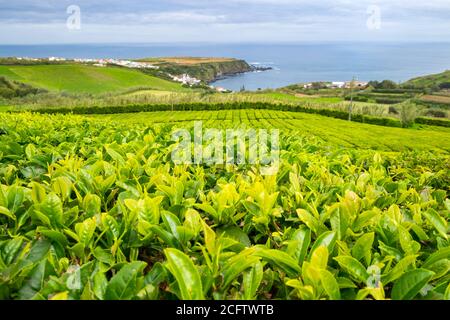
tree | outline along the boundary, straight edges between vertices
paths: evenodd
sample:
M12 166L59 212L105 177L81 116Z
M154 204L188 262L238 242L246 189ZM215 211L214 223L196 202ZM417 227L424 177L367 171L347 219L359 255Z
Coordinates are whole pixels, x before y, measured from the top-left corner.
M368 86L370 86L374 88L374 89L378 89L380 85L380 82L378 81L369 81Z
M410 101L404 101L400 106L400 116L401 122L403 127L407 128L413 125L417 116L417 107L415 104L408 102Z
M353 103L353 93L355 86L355 77L353 77L352 81L350 83L350 97L349 114L349 121L352 121Z
M312 89L318 90L320 89L324 89L326 88L326 84L325 84L321 82L314 82L310 85L312 85Z
M398 88L398 84L391 80L383 80L382 82L376 81L371 81L367 84L370 86L374 88L375 89L396 89Z
M395 81L387 80L383 80L380 84L380 88L378 89L397 89L398 87L397 83L393 82Z

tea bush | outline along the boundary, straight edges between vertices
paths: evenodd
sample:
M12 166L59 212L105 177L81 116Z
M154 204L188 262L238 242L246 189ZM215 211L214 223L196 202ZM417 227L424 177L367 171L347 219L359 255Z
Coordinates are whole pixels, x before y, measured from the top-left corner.
M203 165L174 165L169 156L175 145L170 139L171 127L90 120L79 116L15 114L0 116L0 299L359 299L450 299L450 243L448 237L450 167L448 154L411 151L382 153L335 146L299 132L281 133L281 165L277 176L262 176L257 167L248 165L209 166Z

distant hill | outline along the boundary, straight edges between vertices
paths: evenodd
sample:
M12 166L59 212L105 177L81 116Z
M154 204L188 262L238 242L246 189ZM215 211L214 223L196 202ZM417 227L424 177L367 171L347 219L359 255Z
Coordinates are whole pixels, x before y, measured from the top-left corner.
M442 73L430 75L414 78L402 84L402 86L407 87L409 86L419 88L428 88L433 90L431 91L438 91L444 89L450 89L450 69Z
M167 57L163 58L149 58L141 59L138 61L152 63L160 67L160 71L174 75L188 74L190 76L206 82L210 82L221 77L252 71L254 69L246 62L247 61L229 58L210 58L188 57Z
M179 84L145 74L137 70L117 67L101 67L77 64L66 64L58 65L33 65L29 66L17 65L0 65L0 76L6 77L9 80L15 80L35 87L53 91L63 91L71 93L87 93L96 94L108 92L121 91L135 87L145 87L157 90L174 91L179 91L186 90Z

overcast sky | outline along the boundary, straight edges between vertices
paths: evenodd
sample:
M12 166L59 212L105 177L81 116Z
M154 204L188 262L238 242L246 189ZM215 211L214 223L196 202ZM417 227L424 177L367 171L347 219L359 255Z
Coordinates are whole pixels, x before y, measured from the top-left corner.
M100 43L205 42L291 42L316 41L320 42L337 41L450 41L450 0L284 0L148 0L144 1L130 0L104 0L100 1L86 0L0 0L0 44ZM67 13L67 8L73 4L81 9L81 22L80 29L73 29L78 17ZM71 30L67 26L68 17L71 24Z

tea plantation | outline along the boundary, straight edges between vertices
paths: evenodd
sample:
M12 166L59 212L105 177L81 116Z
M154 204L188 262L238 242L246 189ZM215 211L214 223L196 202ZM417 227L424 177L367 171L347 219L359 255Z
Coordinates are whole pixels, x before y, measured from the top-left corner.
M382 127L305 114L262 110L231 110L227 111L173 112L110 115L106 116L42 115L27 113L0 114L0 299L92 299L96 300L163 299L347 299L450 299L450 246L448 225L450 210L450 129L424 126L414 129ZM177 145L171 138L173 126L191 130L195 120L204 120L204 127L280 128L280 166L276 175L263 176L258 165L175 165L170 155Z

